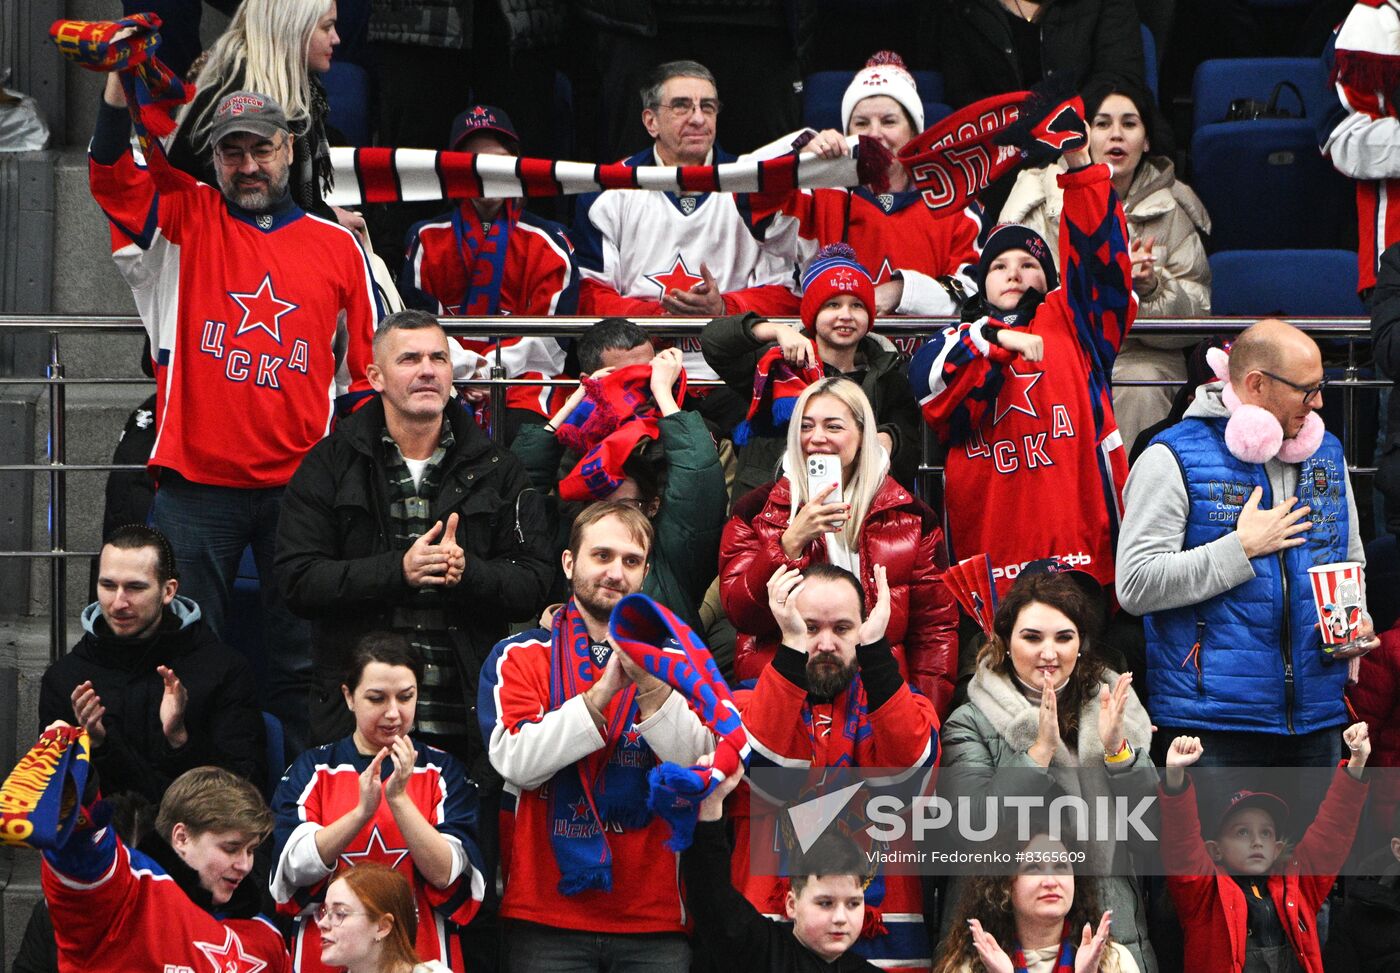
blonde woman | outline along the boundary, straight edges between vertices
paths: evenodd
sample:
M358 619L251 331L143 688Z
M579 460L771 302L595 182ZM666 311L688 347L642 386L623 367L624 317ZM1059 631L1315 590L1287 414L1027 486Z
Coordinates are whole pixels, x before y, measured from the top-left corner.
M873 569L877 563L886 566L891 596L891 618L886 632L903 675L945 715L952 696L957 650L955 606L938 576L945 562L943 539L936 514L888 474L888 455L878 441L873 409L859 385L845 378L826 378L808 387L795 402L780 479L740 498L722 536L720 560L721 601L739 633L734 664L739 679L756 679L779 645L780 630L768 607L767 581L780 566L803 568L812 563L829 562L848 569L860 579L868 608L874 604L876 592ZM806 473L808 457L822 454L836 456L842 474L839 494L833 484L810 496Z
M324 127L329 105L317 75L328 71L339 37L335 31L337 12L335 0L244 0L224 33L210 50L196 75L197 94L183 112L174 139L166 151L171 164L211 185L217 185L207 142L214 109L225 96L239 90L255 91L269 96L284 108L293 132L293 160L288 188L293 202L304 210L329 219L336 216L322 199L331 182L329 147Z

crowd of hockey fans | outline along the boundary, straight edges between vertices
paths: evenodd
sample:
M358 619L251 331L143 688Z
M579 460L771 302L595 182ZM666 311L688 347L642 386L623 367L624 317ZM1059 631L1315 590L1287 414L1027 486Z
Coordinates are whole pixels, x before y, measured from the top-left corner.
M215 44L199 52L197 3L122 1L164 17L164 56L196 89L166 144L135 151L127 89L109 74L90 148L90 184L147 333L157 392L121 447L149 459L148 477L116 477L82 638L43 674L37 728L82 727L91 752L90 819L44 858L44 892L14 970L618 971L895 969L1002 973L1393 970L1400 961L1400 789L1374 769L1400 765L1399 399L1365 390L1344 447L1334 345L1272 315L1203 339L1135 328L1149 318L1211 317L1211 216L1190 186L1176 109L1199 60L1259 52L1323 54L1333 74L1318 149L1356 185L1359 275L1377 377L1400 375L1400 221L1385 205L1400 173L1400 1L1358 0L1281 13L1244 3L1018 0L944 2L243 0ZM1073 841L1044 828L1006 846L1025 865L1012 874L886 874L867 838L838 829L801 843L757 772L864 768L994 795L1156 795L1168 876L1146 875L1132 840ZM707 166L802 152L825 161L889 154L870 184L745 193L611 189L575 196L334 206L339 64L369 79L360 111L375 145L644 166ZM938 212L899 154L952 110L1029 88L1073 108L1025 137L1019 163ZM621 601L651 598L681 644L707 646L747 733L746 766L721 773L726 739L702 698L622 649ZM1222 808L1202 799L1205 768L1311 768L1323 773L1312 819L1246 778ZM710 780L686 840L648 799L649 773L665 762ZM838 111L827 127L802 125L802 76L846 70ZM1320 621L1312 567L1357 564ZM512 333L510 316L564 316L588 326L569 335ZM653 333L634 319L672 316L695 324L686 337ZM948 570L963 561L983 573L970 595ZM1159 66L1144 59L1143 21L1163 46ZM883 333L901 315L951 322ZM572 83L569 122L559 121L557 79ZM256 567L254 594L238 578L247 551ZM472 318L474 336L448 335L454 318Z

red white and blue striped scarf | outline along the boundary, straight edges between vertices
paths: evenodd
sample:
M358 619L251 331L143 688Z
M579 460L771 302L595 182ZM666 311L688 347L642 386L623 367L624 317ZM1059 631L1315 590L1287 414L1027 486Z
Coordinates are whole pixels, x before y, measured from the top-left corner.
M609 628L612 641L634 662L681 693L717 740L712 766L683 767L665 762L651 771L649 807L671 826L667 847L679 852L690 846L700 803L722 780L738 772L748 759L750 748L738 708L707 647L687 625L666 608L640 592L623 598L614 608Z

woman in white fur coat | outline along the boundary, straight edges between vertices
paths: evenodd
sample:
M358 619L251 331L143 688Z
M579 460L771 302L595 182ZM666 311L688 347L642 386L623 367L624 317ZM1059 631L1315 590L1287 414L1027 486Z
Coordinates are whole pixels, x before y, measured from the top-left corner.
M1022 576L1003 600L994 619L994 634L982 651L968 690L968 702L956 709L942 727L942 763L947 783L961 793L1001 796L1039 791L1047 806L1059 794L1077 795L1092 804L1097 796L1127 796L1130 806L1141 796L1155 794L1157 777L1150 758L1151 722L1132 689L1132 675L1112 673L1095 655L1090 644L1095 614L1082 590L1067 573ZM1103 906L1113 911L1113 938L1131 952L1142 973L1156 973L1138 882L1131 875L1131 850L1124 841L1097 840L1085 843L1087 873L1099 875ZM955 880L949 890L949 902L956 902L963 883Z
M1202 235L1210 233L1211 223L1203 205L1192 189L1175 178L1173 163L1165 156L1152 156L1151 95L1128 85L1105 86L1084 95L1092 160L1111 167L1113 186L1123 205L1132 247L1133 287L1140 301L1138 317L1203 317L1211 315L1211 275ZM999 218L1001 223L1021 223L1039 232L1055 255L1064 196L1055 179L1063 169L1063 163L1020 173ZM1186 380L1186 366L1181 349L1195 344L1196 338L1147 337L1139 333L1126 338L1115 364L1113 380ZM1167 415L1176 389L1170 387L1120 386L1114 389L1114 410L1126 447L1130 452L1137 434Z

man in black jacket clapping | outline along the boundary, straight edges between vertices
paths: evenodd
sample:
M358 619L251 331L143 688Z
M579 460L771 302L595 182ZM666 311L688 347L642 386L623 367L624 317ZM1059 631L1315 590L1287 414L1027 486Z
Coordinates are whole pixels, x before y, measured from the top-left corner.
M130 790L157 804L175 777L196 766L215 764L264 786L263 722L255 701L253 676L243 656L223 643L202 619L199 605L179 593L175 559L164 535L144 525L128 525L111 532L100 553L97 587L99 599L82 612L84 636L67 655L50 665L40 681L39 729L57 721L86 727L92 743L92 763L106 792Z

